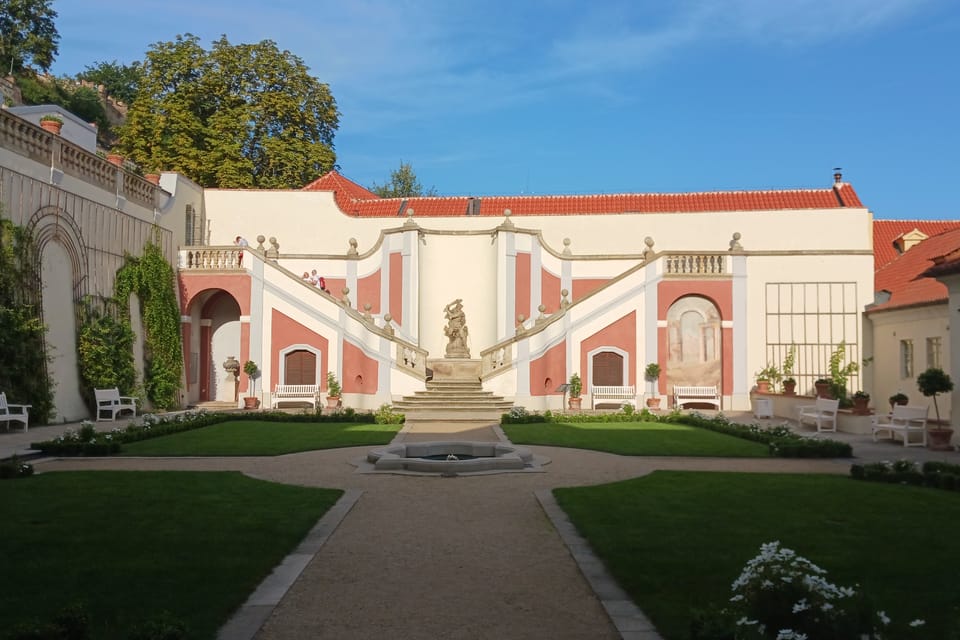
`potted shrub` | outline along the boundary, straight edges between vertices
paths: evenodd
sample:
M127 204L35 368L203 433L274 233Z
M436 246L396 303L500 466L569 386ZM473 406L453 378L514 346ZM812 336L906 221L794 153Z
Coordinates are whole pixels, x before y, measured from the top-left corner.
M659 364L655 362L650 362L645 369L645 378L650 384L651 390L651 394L646 401L647 407L653 409L660 409L661 399L657 394L656 384L661 372L661 368Z
M783 378L782 382L784 395L795 395L796 381L793 375L793 368L795 364L796 350L796 346L792 343L782 365L781 370Z
M581 396L582 392L582 382L578 373L573 373L569 380L569 389L568 389L570 396L568 400L568 408L571 410L580 410L582 405L582 400Z
M825 398L829 399L833 397L831 392L833 384L832 378L818 378L814 384L817 397Z
M781 374L778 368L774 365L768 363L766 367L763 368L756 373L757 393L769 393L775 390L776 384L781 378Z
M892 411L895 405L908 405L909 399L907 395L901 392L898 392L890 396L888 400Z
M926 370L917 377L918 388L924 396L933 398L937 418L936 426L928 427L927 431L930 438L930 448L934 450L947 451L954 449L949 443L954 432L952 428L941 426L940 417L937 401L937 395L941 393L948 393L953 390L954 385L949 375L939 368L934 367Z
M869 415L870 412L868 406L870 398L870 394L862 390L858 390L852 395L853 405L853 413L856 415Z
M63 124L63 120L61 116L54 114L46 114L41 117L39 121L41 128L49 132L56 134L60 134Z
M258 366L254 361L248 360L243 367L243 371L248 377L248 396L244 396L244 409L255 409L259 407L260 402L255 393L255 385L256 375L258 371Z
M341 401L341 386L336 376L332 371L328 371L326 376L327 386L327 404L328 408L335 408L339 406Z

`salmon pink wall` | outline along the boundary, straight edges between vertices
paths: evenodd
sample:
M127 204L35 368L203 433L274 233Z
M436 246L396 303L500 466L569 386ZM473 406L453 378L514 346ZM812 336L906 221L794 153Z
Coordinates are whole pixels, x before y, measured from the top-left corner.
M371 304L371 314L380 314L381 276L380 269L365 277L358 279L357 289L358 289L355 301L357 308L361 311L365 311L364 305L368 303Z
M588 354L595 349L606 346L616 347L626 352L629 356L628 379L624 384L636 386L636 312L632 311L581 342L580 365L580 371L585 393L592 385L592 381L588 380L586 374L589 370L588 365Z
M270 391L275 391L276 385L280 383L279 376L280 350L295 344L306 344L320 351L320 379L321 388L325 388L325 373L328 369L328 339L311 330L275 309L272 309L271 349L271 364L272 378L270 382Z
M360 348L345 340L343 344L343 370L340 382L344 393L375 394L378 389L378 365L377 361L365 355Z
M342 278L331 278L327 277L325 280L328 290L332 296L339 300L343 298L342 290L346 285L346 279ZM356 299L355 292L351 292L351 300L356 304Z
M551 314L557 312L560 308L560 278L551 273L545 269L541 269L541 302L545 307L545 314Z
M251 306L250 277L242 274L222 275L197 275L181 271L178 277L180 290L181 314L186 315L192 302L198 294L208 290L220 289L225 291L234 297L240 308L240 315L249 315Z
M658 319L665 322L668 310L679 298L690 295L695 295L706 298L716 306L720 315L721 321L733 321L732 306L732 280L677 280L661 282L658 287ZM733 391L733 333L731 328L721 327L721 395L730 395ZM658 353L663 355L663 360L659 363L662 369L666 371L666 357L668 346L667 327L659 327L658 332ZM660 394L667 394L667 383L666 376L660 376L658 383Z
M562 341L544 353L541 357L531 361L530 366L530 396L562 395L554 391L561 384L566 383L569 377L566 371L566 341ZM545 385L546 379L550 379L550 383Z
M389 299L388 308L392 318L392 322L397 326L402 326L403 319L402 314L402 302L403 280L404 275L402 271L403 264L402 259L402 254L399 252L392 252L389 257L390 270Z
M515 310L517 316L523 314L525 318L530 318L531 272L531 258L529 253L524 253L518 252L516 255L516 277L515 300ZM512 320L516 321L517 317Z
M577 301L606 284L610 280L606 279L587 279L576 279L572 281L571 303Z

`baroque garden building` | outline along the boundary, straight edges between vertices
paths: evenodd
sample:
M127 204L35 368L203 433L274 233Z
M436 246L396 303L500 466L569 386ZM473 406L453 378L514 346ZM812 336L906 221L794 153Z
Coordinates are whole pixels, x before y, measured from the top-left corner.
M560 409L564 398L558 388L577 372L583 379L585 406L595 385L634 385L637 395L669 395L674 385L717 385L724 410L748 409L756 372L769 364L780 365L795 344L798 391L806 393L827 370L828 356L843 342L849 361L858 362L873 349L864 343L864 309L874 301L873 219L851 186L836 175L832 184L816 189L660 194L382 199L333 171L295 192L202 189L181 175L164 173L157 187L78 144L36 127L39 115L0 112L0 182L3 216L31 229L38 240L43 268L43 308L56 387L57 420L73 420L86 415L77 388L75 345L76 306L85 294L109 294L124 252L138 254L157 226L162 250L176 267L184 353L183 404L236 400L233 378L222 367L227 358L258 363L255 391L241 375L239 395L256 394L268 408L277 384L325 384L328 370L342 382L344 406L370 410L422 389L435 360L444 359L444 308L459 298L465 311L470 359L477 360L483 387L531 410ZM328 293L304 282L300 275L315 270L325 278ZM660 363L662 374L655 383L643 379L650 362ZM242 257L233 242L238 234L250 242ZM851 390L862 385L856 375L849 383Z

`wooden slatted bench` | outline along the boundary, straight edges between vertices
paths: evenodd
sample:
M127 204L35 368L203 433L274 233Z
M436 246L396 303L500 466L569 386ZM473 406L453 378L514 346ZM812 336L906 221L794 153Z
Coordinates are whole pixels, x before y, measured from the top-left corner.
M636 408L636 394L634 385L626 386L619 386L601 385L591 387L591 396L592 408L595 409L599 403L604 402L615 401L620 407L625 403L629 403Z
M97 415L97 421L115 420L118 414L124 411L130 411L136 414L136 404L137 398L128 396L121 396L118 388L115 387L110 389L94 389Z
M0 392L0 422L5 422L9 429L12 422L17 422L22 423L24 432L28 431L28 425L29 417L28 412L32 405L16 404L7 403L5 392Z
M692 386L676 385L673 388L674 402L674 408L683 408L686 403L700 403L709 404L715 406L717 410L721 410L721 402L717 386Z
M302 385L278 384L275 389L272 395L273 407L277 408L279 403L284 402L304 402L308 403L316 410L319 394L319 385Z
M890 414L874 416L872 420L872 435L875 443L879 432L886 432L892 440L898 434L903 438L903 447L916 446L926 446L926 424L928 417L929 406L918 406L896 405ZM916 441L910 439L910 433L916 433L920 435L920 439Z

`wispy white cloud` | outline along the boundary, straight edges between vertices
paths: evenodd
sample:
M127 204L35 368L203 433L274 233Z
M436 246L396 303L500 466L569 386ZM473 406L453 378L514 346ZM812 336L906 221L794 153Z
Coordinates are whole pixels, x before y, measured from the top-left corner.
M587 3L580 0L493 0L484 4L445 0L325 0L307 4L292 0L139 0L98 0L91 3L61 4L58 9L78 30L62 29L62 37L87 38L87 48L99 45L101 53L82 61L139 59L149 44L188 32L196 34L206 43L224 34L234 43L270 39L304 59L317 77L331 84L352 129L374 131L413 122L428 122L445 114L482 114L515 105L532 103L557 90L574 86L614 98L623 77L668 62L681 51L739 43L765 47L810 47L835 38L868 34L945 0L839 0L826 4L819 0L683 0L655 5L619 0ZM134 53L111 51L109 43L93 38L82 15L90 15L92 3L98 16L112 16L117 28L99 27L122 35L125 48L139 47Z

